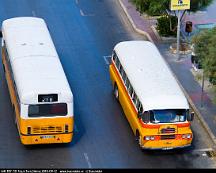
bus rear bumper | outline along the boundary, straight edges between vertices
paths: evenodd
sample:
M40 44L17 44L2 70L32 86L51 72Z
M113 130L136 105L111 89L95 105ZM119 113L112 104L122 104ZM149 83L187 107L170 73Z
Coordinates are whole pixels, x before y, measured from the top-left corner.
M28 135L22 135L20 136L22 144L27 145L43 144L47 144L64 143L70 143L72 141L73 133L69 133L67 134L50 134L46 135L46 134L26 136Z

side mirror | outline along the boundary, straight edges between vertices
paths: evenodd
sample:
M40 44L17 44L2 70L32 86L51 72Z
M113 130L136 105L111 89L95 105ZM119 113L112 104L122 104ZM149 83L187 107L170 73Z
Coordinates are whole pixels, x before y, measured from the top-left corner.
M150 121L150 113L148 111L144 112L144 114L142 115L142 119L144 123L149 123Z
M2 38L3 37L2 32L0 29L0 38Z
M189 121L193 121L195 113L194 112L190 112L192 113L188 114L187 120Z
M142 115L142 113L138 112L138 116L137 114L138 119L141 119Z

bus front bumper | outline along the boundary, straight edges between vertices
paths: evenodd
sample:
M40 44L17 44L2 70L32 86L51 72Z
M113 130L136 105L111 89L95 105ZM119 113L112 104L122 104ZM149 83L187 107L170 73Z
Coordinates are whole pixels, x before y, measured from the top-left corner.
M142 149L153 150L165 150L180 149L190 147L192 142L192 139L184 139L180 140L164 140L152 141L148 141L144 142L144 143L141 147Z

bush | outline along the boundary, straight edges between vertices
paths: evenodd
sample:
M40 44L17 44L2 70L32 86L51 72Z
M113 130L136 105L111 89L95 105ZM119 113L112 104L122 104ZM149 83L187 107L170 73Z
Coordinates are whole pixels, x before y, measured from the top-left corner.
M178 21L176 16L163 16L157 19L157 27L156 29L160 32L158 33L162 36L168 37L166 36L176 36L177 32L177 23Z
M209 81L211 84L216 85L216 74L215 76L216 72L214 75L213 73L209 75Z

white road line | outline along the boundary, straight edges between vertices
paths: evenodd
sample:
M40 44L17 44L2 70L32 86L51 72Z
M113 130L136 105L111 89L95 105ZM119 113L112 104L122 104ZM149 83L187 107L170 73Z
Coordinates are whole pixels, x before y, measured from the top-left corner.
M77 0L74 2L78 5L79 4L79 0Z
M78 129L76 125L74 125L74 131L77 132L78 132Z
M109 61L111 57L111 55L107 55L109 56L103 56L105 62L108 66L110 63L110 61Z
M80 8L80 12L81 16L85 16L82 10Z
M201 149L196 149L192 151L194 152L200 152L213 151L213 149L211 148L205 148Z
M93 14L85 14L82 10L81 8L80 11L81 16L88 16L86 17L91 16L96 16Z
M36 15L35 11L32 11L32 14L35 18L36 16Z
M91 164L88 157L87 153L84 153L84 156L87 162L89 168L92 168Z

